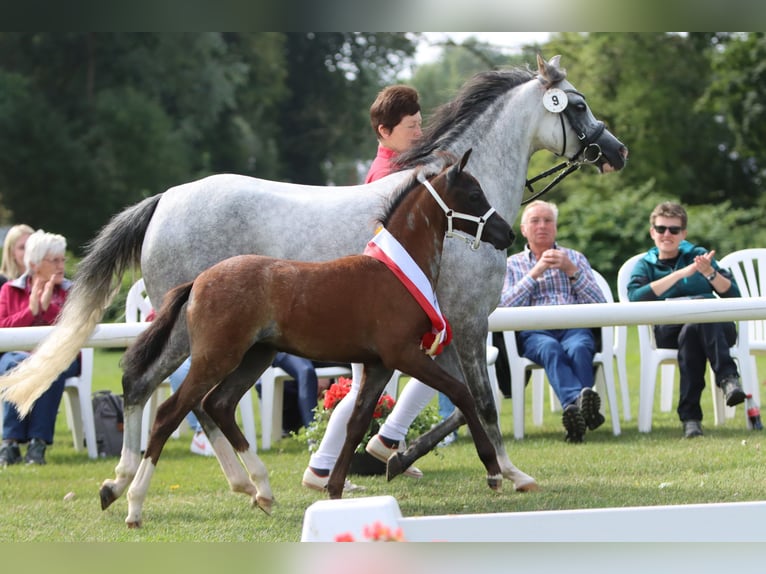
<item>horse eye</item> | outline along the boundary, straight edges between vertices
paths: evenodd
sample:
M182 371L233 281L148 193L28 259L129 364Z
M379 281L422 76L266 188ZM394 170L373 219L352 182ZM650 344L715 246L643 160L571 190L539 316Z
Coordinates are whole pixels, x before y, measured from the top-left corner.
M578 102L575 106L578 112L585 112L587 109L587 107L585 103L583 102Z

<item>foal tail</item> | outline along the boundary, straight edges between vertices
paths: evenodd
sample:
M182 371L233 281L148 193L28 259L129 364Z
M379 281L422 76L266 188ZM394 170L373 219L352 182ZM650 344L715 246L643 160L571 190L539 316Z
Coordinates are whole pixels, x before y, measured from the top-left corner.
M166 346L170 334L178 319L180 312L188 300L194 282L190 281L174 288L166 294L161 308L149 327L140 334L126 352L121 360L120 365L123 369L124 377L136 378L142 375L152 363L156 361Z
M0 377L0 397L15 404L21 417L27 414L36 400L50 387L53 382L74 360L103 316L105 310L119 289L122 277L126 270L139 267L141 250L146 231L162 194L156 194L118 213L86 247L87 254L79 264L73 280L73 284L53 331L36 348L30 357L5 376Z

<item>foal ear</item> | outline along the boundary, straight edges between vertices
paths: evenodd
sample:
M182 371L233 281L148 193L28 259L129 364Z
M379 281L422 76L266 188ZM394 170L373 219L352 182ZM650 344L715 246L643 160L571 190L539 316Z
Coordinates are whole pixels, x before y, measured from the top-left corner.
M466 164L472 152L472 148L469 148L464 154L461 159L459 163L458 173L459 171L459 173L463 171Z

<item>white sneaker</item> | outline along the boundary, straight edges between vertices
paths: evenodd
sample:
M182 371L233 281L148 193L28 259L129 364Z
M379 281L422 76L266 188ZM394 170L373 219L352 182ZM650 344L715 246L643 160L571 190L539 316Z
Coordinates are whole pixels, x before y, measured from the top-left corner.
M303 486L314 490L325 491L329 478L329 473L327 476L321 477L315 473L313 469L310 466L305 469L302 480L302 484ZM350 493L362 491L366 489L364 486L357 485L346 479L344 485L344 493Z
M191 442L190 451L194 454L205 456L215 456L215 453L204 431L197 431L194 435Z
M375 434L367 443L365 449L367 453L382 462L387 463L389 457L401 449L399 447L389 447L385 444L383 442L379 434ZM402 474L412 478L419 479L423 477L423 472L414 466L409 466Z

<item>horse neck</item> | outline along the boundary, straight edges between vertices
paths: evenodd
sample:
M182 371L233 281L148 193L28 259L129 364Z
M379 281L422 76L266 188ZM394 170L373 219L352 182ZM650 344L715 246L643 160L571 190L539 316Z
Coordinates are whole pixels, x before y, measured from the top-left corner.
M386 226L387 230L395 237L425 274L431 283L435 284L440 266L444 238L447 228L447 219L445 213L426 189L422 185L419 190L411 192L391 216Z
M534 80L512 90L487 110L468 127L461 130L449 148L452 153L460 156L467 148L473 148L470 163L470 171L477 176L489 202L503 218L510 222L515 220L522 199L530 157L540 148L536 127L540 120L541 110L538 82Z

